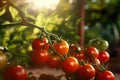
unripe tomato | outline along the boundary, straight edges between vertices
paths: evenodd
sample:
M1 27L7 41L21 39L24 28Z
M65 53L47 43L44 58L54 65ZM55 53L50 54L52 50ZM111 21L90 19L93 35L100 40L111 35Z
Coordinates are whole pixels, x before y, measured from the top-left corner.
M62 41L56 42L53 43L53 46L56 51L60 54L62 55L66 55L68 53L69 49L69 45L68 45L67 41L63 40Z
M68 57L61 63L61 67L64 72L67 73L73 73L77 71L79 67L79 63L77 59L74 57L70 57L72 56Z
M47 61L49 57L49 54L47 50L43 49L37 49L33 51L32 55L32 59L35 64L45 64Z
M100 39L93 39L92 41L91 39L90 45L95 47L101 51L106 50L109 46L109 45L108 41Z
M15 66L12 66L7 68L4 73L3 79L6 80L26 80L27 76L26 70L21 66L19 65Z
M0 70L1 68L2 70L3 66L4 68L7 63L8 62L7 57L1 50L0 52Z

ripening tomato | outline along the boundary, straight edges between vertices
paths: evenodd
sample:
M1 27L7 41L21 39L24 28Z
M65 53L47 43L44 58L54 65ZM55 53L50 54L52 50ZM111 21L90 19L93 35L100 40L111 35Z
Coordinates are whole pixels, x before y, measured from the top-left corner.
M85 64L85 65L79 67L78 72L78 74L81 80L90 80L94 78L95 78L95 74L96 74L95 70L93 66L89 64Z
M61 60L59 55L50 55L48 61L48 66L55 68L58 68L60 66Z
M115 76L114 75L111 71L107 70L98 74L97 80L115 80Z
M81 50L76 52L75 53L74 51L73 56L80 60L86 61L87 60L85 54L84 56L84 52Z
M19 65L15 66L12 66L7 68L4 72L4 74L3 79L6 80L26 80L27 76L27 74L25 68Z
M85 52L88 57L97 58L99 54L99 51L97 50L98 49L92 46L90 47L88 47Z
M53 43L53 46L56 51L60 54L63 55L67 54L69 50L69 46L67 42L68 41L63 40L62 41L56 42Z
M43 49L37 49L33 51L32 55L32 59L35 64L45 64L47 61L49 57L49 54L47 50Z
M101 39L94 39L90 41L91 46L93 46L100 50L101 51L106 50L109 46L109 45L108 41Z
M78 53L81 49L80 46L79 46L76 44L71 44L69 50L70 54L73 55L74 53Z
M48 39L47 38L43 38L39 39L41 38L37 38L33 40L32 43L32 48L33 50L38 49L44 49L48 50L49 48Z
M75 57L69 56L71 57L67 57L61 64L61 67L64 72L67 73L73 73L77 71L79 67L79 63L77 59Z
M103 63L109 61L109 59L110 57L108 52L106 51L103 51L99 52L98 58L102 64Z
M0 70L1 68L2 70L3 66L4 68L7 63L8 62L7 57L1 50L0 52Z

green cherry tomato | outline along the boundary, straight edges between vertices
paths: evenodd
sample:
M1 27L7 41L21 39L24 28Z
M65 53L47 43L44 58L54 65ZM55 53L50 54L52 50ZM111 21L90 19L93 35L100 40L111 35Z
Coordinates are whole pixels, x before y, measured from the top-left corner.
M90 41L90 45L95 47L101 51L106 50L109 46L109 45L108 41L100 39L94 39Z

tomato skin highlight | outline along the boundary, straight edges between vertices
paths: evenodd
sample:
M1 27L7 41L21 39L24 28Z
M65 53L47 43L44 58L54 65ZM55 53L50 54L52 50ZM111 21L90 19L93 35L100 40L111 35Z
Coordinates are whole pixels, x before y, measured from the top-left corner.
M26 80L27 76L26 70L21 66L19 65L15 66L12 66L7 68L4 73L3 79L6 80Z
M81 80L89 80L95 77L96 72L93 66L89 64L85 64L85 65L79 67L78 72L78 74Z
M53 46L56 51L60 54L62 55L66 55L68 53L69 49L69 45L68 45L67 41L63 40L62 41L56 42L53 43Z
M43 64L47 63L48 57L49 59L49 54L47 50L43 49L37 49L33 51L32 55L32 59L35 64Z
M114 75L111 71L107 70L106 71L99 73L98 76L97 80L115 80L115 76Z
M98 59L99 59L101 63L105 63L105 62L109 61L109 59L110 57L108 52L106 51L101 51L100 53L99 51Z
M46 38L41 38L43 39L37 38L33 40L32 43L32 48L33 50L38 49L44 49L48 50L49 48L48 39Z
M6 66L6 65L8 61L7 57L1 50L0 52L0 69L1 69Z
M74 57L70 57L72 56L68 57L61 63L61 67L64 72L67 73L73 73L77 71L80 65L79 64L78 60Z

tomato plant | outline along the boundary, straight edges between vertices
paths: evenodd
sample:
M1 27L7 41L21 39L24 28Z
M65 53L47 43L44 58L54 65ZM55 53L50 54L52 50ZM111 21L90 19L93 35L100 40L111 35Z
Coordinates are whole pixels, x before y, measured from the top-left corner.
M27 74L25 68L19 65L15 66L12 66L7 68L4 72L4 74L3 79L6 80L26 80L27 76Z
M79 67L78 72L78 74L81 80L89 80L95 78L95 72L96 72L93 66L89 64L85 64L85 65Z
M115 80L115 76L114 75L111 71L107 70L105 70L105 71L98 74L98 76L97 80Z
M60 56L56 55L50 55L48 60L48 64L47 62L48 66L55 68L58 68L60 65L61 61Z
M73 73L77 71L79 67L79 63L77 59L74 57L70 57L72 56L68 57L61 63L61 67L64 72L67 73Z
M8 60L6 54L5 56L5 52L4 54L1 50L0 53L0 68L1 70L4 66L5 68L6 63L7 65Z
M45 64L47 61L49 57L49 54L47 50L43 49L37 49L33 51L32 54L32 59L35 64Z
M38 49L44 49L48 50L49 48L48 39L46 38L37 38L33 40L32 43L32 48L33 50Z
M99 54L99 51L97 50L98 49L92 46L91 46L87 48L86 47L85 53L87 57L93 58L97 58Z
M102 64L103 63L104 63L108 61L110 57L108 52L106 51L102 51L100 52L99 53L98 58Z
M67 54L69 50L69 46L67 42L68 41L63 40L62 41L54 42L53 45L54 49L60 54L63 55Z

